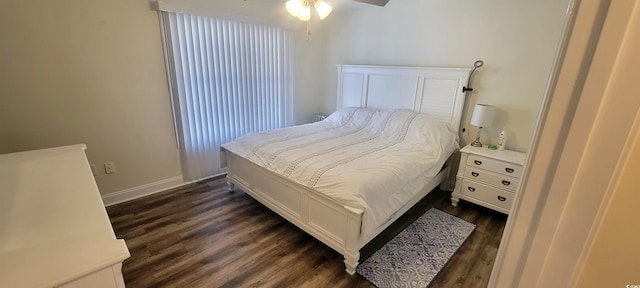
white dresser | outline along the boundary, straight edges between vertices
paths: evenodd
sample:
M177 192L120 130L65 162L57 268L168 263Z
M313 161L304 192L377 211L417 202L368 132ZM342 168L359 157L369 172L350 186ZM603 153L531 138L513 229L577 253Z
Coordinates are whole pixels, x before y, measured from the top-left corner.
M459 200L462 199L507 214L509 214L514 197L520 181L526 154L519 152L507 150L489 150L486 146L482 147L475 147L468 145L460 150L461 155L459 168L457 174L457 179L455 188L451 198L452 206L457 206Z
M130 256L124 241L116 238L88 163L85 153L86 145L75 145L55 148L0 155L0 287L90 287L103 288L124 287L121 269L122 262Z

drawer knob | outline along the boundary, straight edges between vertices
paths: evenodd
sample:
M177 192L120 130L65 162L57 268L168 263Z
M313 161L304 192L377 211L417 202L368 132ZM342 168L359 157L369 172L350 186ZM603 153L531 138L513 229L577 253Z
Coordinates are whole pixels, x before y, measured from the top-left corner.
M468 187L468 189L470 192L474 192L476 189L473 187Z
M503 202L506 201L506 198L501 196L497 196L497 198L498 200Z
M482 163L482 161L476 160L474 160L474 163L477 165L481 165Z
M478 177L479 175L480 174L476 172L472 172L471 175L475 177Z
M513 173L514 171L514 169L510 168L505 168L505 171L508 173Z
M502 180L502 184L506 186L509 186L511 184L510 181Z

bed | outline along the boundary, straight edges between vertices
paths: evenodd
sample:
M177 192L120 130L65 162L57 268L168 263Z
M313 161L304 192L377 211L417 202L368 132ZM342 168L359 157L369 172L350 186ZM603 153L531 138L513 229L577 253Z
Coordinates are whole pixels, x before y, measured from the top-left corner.
M228 167L227 179L231 191L236 185L248 194L295 225L344 256L346 271L353 275L360 259L359 250L442 182L448 174L449 167L445 163L450 154L458 148L458 136L465 95L462 89L471 69L456 68L338 65L337 111L326 119L315 123L247 135L222 146L223 163Z

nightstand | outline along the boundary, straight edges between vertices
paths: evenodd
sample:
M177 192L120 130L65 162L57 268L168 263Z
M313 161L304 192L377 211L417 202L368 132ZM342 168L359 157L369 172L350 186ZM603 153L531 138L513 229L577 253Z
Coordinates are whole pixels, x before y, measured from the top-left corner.
M459 200L462 199L507 214L509 214L516 190L519 184L525 158L525 153L508 150L489 150L486 146L480 147L475 147L468 145L460 150L461 155L455 188L452 194L451 201L451 206L457 206Z

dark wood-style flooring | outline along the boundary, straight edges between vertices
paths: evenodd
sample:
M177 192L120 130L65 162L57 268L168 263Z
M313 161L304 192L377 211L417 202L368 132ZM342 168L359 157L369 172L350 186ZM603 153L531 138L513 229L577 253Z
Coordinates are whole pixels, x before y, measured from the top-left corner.
M130 288L139 287L374 287L366 280L357 274L353 276L346 274L342 256L288 222L238 189L230 194L223 178L198 183L160 193L125 203L112 206L107 209L117 237L125 240L132 256L123 263L123 272L126 286ZM361 262L430 208L434 207L477 225L476 229L432 283L430 287L486 287L506 220L505 215L462 201L456 208L450 205L448 192L435 190L378 237L361 250Z

